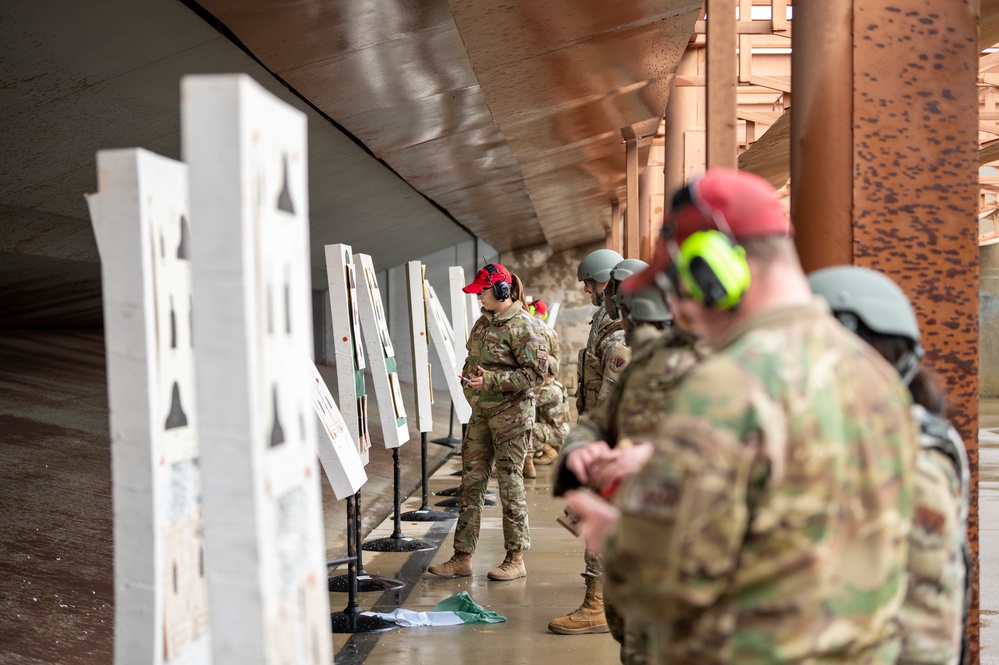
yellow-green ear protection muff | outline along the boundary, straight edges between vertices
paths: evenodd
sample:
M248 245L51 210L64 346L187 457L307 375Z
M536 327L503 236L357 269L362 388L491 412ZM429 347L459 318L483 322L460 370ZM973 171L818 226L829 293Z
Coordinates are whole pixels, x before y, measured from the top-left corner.
M738 305L744 292L750 284L750 274L744 248L737 244L728 236L717 230L696 231L684 240L675 259L678 276L685 290L696 300L716 309L730 309Z
M736 242L723 214L700 199L697 190L699 180L693 180L673 198L673 209L687 205L695 205L703 218L712 222L716 228L697 231L688 236L678 248L672 242L677 278L691 297L709 307L721 310L732 309L738 305L751 282L751 276L744 248Z

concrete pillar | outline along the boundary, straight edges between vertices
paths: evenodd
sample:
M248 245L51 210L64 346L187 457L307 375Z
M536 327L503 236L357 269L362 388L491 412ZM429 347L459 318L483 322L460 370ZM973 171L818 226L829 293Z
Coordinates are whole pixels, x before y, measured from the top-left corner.
M979 284L977 234L977 137L978 2L935 3L930 10L922 0L833 0L794 6L795 49L792 64L795 93L791 138L793 215L807 270L844 261L879 269L894 278L914 301L927 353L925 364L941 376L954 411L953 421L966 443L973 471L977 469ZM978 555L977 470L971 483L970 542ZM973 663L978 659L977 569L969 630Z

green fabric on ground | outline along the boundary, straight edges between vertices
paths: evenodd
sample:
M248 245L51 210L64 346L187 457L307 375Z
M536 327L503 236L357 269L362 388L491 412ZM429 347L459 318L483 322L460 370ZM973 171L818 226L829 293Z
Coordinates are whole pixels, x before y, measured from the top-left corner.
M463 591L453 596L441 601L435 606L434 611L450 611L456 614L467 624L487 624L505 622L506 618L477 604L467 592Z

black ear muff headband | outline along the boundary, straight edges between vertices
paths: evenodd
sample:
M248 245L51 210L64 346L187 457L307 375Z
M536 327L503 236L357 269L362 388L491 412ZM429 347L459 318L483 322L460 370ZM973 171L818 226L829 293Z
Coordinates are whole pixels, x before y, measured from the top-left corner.
M486 264L484 268L488 273L493 294L498 301L503 301L508 300L511 296L511 286L503 277L493 264Z

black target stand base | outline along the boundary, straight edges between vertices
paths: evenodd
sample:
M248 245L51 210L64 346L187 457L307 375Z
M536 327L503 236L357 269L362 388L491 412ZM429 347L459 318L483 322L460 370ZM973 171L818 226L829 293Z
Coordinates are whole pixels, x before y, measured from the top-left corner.
M348 603L344 610L330 613L331 625L331 633L352 634L371 632L381 632L396 629L397 625L385 621L378 617L364 616L357 602L358 584L358 551L356 533L357 523L351 518L357 516L356 503L357 494L347 498L348 522L348 557L327 562L327 566L348 563L348 574L343 576L346 580L346 590L348 594ZM331 588L333 580L329 580Z
M369 541L362 545L362 550L381 552L409 552L426 551L436 549L436 545L428 541L405 536L401 531L400 463L399 448L395 447L393 451L394 491L394 530L390 536Z
M348 564L348 574L328 579L328 591L333 592L368 592L394 590L403 588L406 584L396 579L367 573L363 568L362 551L360 537L360 490L354 496L347 499L348 547L348 555L356 558L356 564ZM350 580L353 574L354 580Z
M431 509L429 505L428 476L428 457L427 432L421 432L422 490L422 503L419 509L404 513L399 517L403 520L413 522L432 522L458 519L456 514Z

